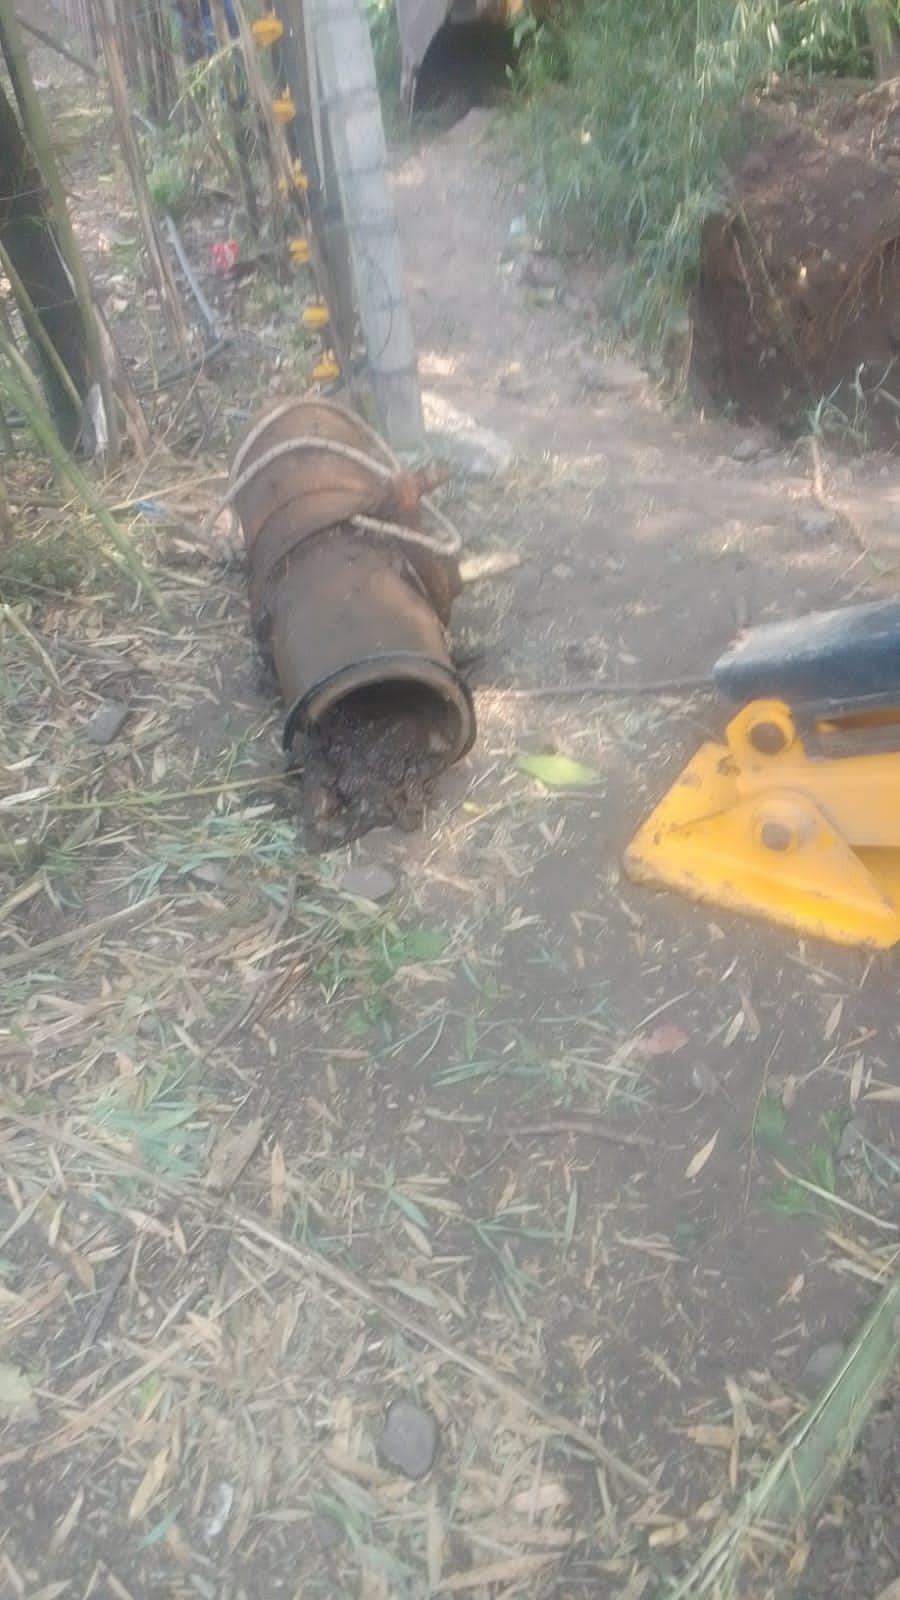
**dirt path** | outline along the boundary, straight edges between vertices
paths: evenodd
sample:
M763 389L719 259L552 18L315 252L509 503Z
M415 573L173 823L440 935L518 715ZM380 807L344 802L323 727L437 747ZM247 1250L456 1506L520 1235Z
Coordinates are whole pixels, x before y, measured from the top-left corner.
M502 551L519 564L468 588L456 614L461 643L477 660L480 737L419 835L383 830L316 862L299 852L293 803L280 778L276 709L253 664L242 574L198 557L162 574L180 625L173 636L99 587L34 617L59 681L17 640L3 763L43 796L49 820L25 884L9 875L15 915L0 958L12 1064L3 1110L4 1207L0 1294L12 1331L0 1352L0 1493L10 1533L2 1551L14 1593L335 1597L653 1597L777 1448L784 1428L856 1325L896 1250L896 975L893 963L831 950L626 886L618 862L634 827L720 713L704 699L530 700L503 690L603 675L631 679L704 672L741 622L835 602L879 578L846 523L815 506L803 462L724 424L667 413L627 356L607 353L591 272L533 262L510 227L526 208L480 115L397 160L396 186L431 417L446 431L465 413L513 447L517 460L495 478L457 478L452 506L473 557ZM896 1411L888 1404L872 1426L845 1507L820 1530L796 1592L807 1600L876 1594L895 1573ZM398 1398L413 1405L405 1433L438 1425L439 1453L422 1482L399 1471L384 1412ZM592 765L598 781L581 792L550 796L518 769L521 753L552 748ZM84 745L84 719L110 693L128 697L129 723L108 752ZM875 463L835 481L844 502L890 505L894 470ZM361 907L359 868L379 867L384 908Z
M869 1136L896 1150L897 1114L857 1103L849 1077L860 1055L892 1084L897 1019L893 963L812 948L785 936L636 892L618 880L618 854L641 815L718 712L704 703L520 701L514 732L501 701L484 697L481 742L503 764L517 747L560 749L597 766L601 793L586 801L548 802L525 849L529 864L516 896L522 926L501 941L498 984L520 1026L553 1009L570 1012L560 1034L576 1060L598 999L626 1040L648 1028L663 1052L641 1075L649 1102L639 1125L657 1141L651 1163L566 1135L565 1125L530 1140L531 1157L549 1173L579 1170L580 1202L603 1243L603 1285L544 1325L548 1347L569 1355L566 1388L574 1382L586 1408L599 1388L619 1415L620 1443L689 1426L729 1375L752 1389L802 1384L805 1362L853 1326L864 1290L839 1274L818 1222L777 1214L770 1162L753 1147L760 1102L781 1104L798 1151L826 1170L830 1146L845 1196L854 1191L847 1155L861 1114ZM527 197L508 182L489 117L475 111L440 141L402 163L396 183L430 416L440 424L447 402L508 440L519 460L494 491L473 494L464 514L472 548L506 546L521 555L521 567L471 602L471 638L487 648L477 676L486 683L558 683L598 676L648 680L703 672L741 624L895 590L897 465L886 457L815 473L822 460L717 420L671 414L626 354L609 352L600 315L605 288L591 271L515 248ZM691 1458L667 1510L699 1503ZM497 1095L497 1124L523 1116L514 1087ZM681 1256L659 1275L639 1270L677 1242ZM716 1138L699 1182L684 1178L692 1156ZM888 1542L875 1557L874 1588L897 1559ZM828 1592L840 1558L831 1547L821 1561ZM775 1195L776 1205L803 1210L796 1193Z

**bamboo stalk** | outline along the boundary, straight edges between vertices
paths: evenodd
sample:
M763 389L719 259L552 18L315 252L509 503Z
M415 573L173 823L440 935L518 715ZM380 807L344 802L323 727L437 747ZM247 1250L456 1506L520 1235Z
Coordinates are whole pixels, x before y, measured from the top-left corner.
M287 186L288 202L303 224L309 240L312 268L319 290L330 309L334 306L335 299L327 261L314 230L310 229L308 205L294 183L293 166L286 136L273 115L270 93L266 85L258 60L257 49L242 0L234 0L234 10L238 25L249 87L267 131L267 154L272 190L271 201L273 225L277 230L277 244L283 250L285 242L281 218L279 182L282 178ZM335 351L342 373L350 374L350 354L347 331L334 322L330 326Z
M334 327L338 330L334 346L346 375L351 373L347 361L353 346L356 320L352 266L346 227L342 213L330 132L320 104L319 78L312 38L311 5L308 0L275 0L274 8L284 28L280 49L282 67L297 109L297 117L288 131L309 183L304 197L309 227L316 241L328 277L320 284Z
M122 406L127 432L139 457L145 458L150 448L150 431L132 382L127 372L101 307L96 305L95 310L98 321L101 338L111 374L115 393Z
M895 1279L884 1291L837 1370L791 1434L782 1451L744 1497L724 1528L716 1534L694 1565L671 1592L668 1600L730 1600L739 1593L742 1557L756 1529L783 1529L798 1521L808 1526L843 1472L864 1427L900 1356L900 1279Z
M258 238L260 231L259 207L254 186L250 157L250 144L247 125L241 107L232 44L225 15L223 0L211 0L211 10L218 50L222 58L224 83L243 199L249 225L254 238Z
M61 486L75 494L98 523L121 558L124 568L139 588L144 590L163 617L168 621L169 613L164 600L132 542L115 521L95 489L64 448L46 410L36 381L18 351L0 333L0 356L5 366L0 383L23 416L35 439L47 456Z
M28 335L40 349L54 369L77 412L81 413L84 403L70 373L44 326L29 294L4 245L0 241L0 266L7 277Z
M176 284L164 249L151 202L143 163L134 132L123 65L115 32L111 0L94 0L95 18L103 48L117 129L132 186L151 271L170 334L177 351L186 358L188 354L189 341Z
M0 475L0 546L12 543L12 526L8 498L4 479Z
M272 111L271 94L266 85L259 62L256 44L241 0L234 0L234 7L249 92L264 126L266 137L262 142L270 183L270 212L277 246L282 249L285 241L279 194L279 182L283 178L289 183L289 192L293 187L290 161L286 141Z
M52 146L48 124L41 108L30 71L21 30L10 0L0 0L0 47L4 55L27 137L31 144L45 184L61 249L72 280L73 288L83 320L92 380L98 385L105 417L107 457L112 466L117 462L119 450L118 428L110 375L105 362L87 269L73 230L64 189Z
M13 433L7 418L4 406L0 403L0 452L10 459L14 459L18 453ZM4 336L10 345L15 346L15 341L6 306L0 302L0 336Z
M94 65L70 50L60 41L44 30L17 13L17 19L21 28L30 34L46 47L58 54L87 75L95 79L99 76Z

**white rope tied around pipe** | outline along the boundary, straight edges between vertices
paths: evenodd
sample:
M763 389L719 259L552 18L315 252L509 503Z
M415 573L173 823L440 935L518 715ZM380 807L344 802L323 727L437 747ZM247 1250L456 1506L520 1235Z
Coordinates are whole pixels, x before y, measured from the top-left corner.
M204 533L209 531L223 511L232 506L235 498L254 482L257 476L276 461L311 450L332 454L370 471L387 486L394 481L398 472L363 452L345 444L315 436L301 436L272 447L233 481L204 523ZM424 494L419 502L442 530L442 537L362 516L351 516L349 521L364 531L426 550L444 559L456 559L462 547L462 540L458 530Z
M332 414L349 424L374 447L375 457L380 456L398 472L403 470L400 461L378 434L364 419L337 402L319 398L311 402L308 398L295 396L283 399L262 415L242 439L231 467L232 475L237 471L250 449L271 425L295 409L314 409ZM324 443L328 436L323 436Z

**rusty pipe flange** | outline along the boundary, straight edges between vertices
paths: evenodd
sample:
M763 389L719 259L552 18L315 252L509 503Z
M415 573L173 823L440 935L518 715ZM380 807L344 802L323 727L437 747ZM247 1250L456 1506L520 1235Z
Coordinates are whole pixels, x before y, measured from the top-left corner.
M441 764L448 767L463 758L472 747L476 736L476 721L473 698L469 687L452 666L414 652L398 653L388 656L377 656L342 667L306 691L289 709L284 726L282 744L285 752L289 751L296 735L314 728L331 709L361 691L375 688L388 692L403 685L421 689L434 701L435 721L441 724L437 730L444 741Z

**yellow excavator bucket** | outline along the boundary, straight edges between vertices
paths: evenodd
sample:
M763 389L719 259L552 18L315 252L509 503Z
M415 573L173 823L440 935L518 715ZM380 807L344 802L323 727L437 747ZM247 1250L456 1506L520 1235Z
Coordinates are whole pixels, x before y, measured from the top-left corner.
M810 757L797 735L789 709L783 702L759 701L746 706L729 724L725 743L705 743L637 833L625 853L624 868L631 881L674 889L710 906L761 917L800 933L849 946L888 949L900 941L900 752Z

